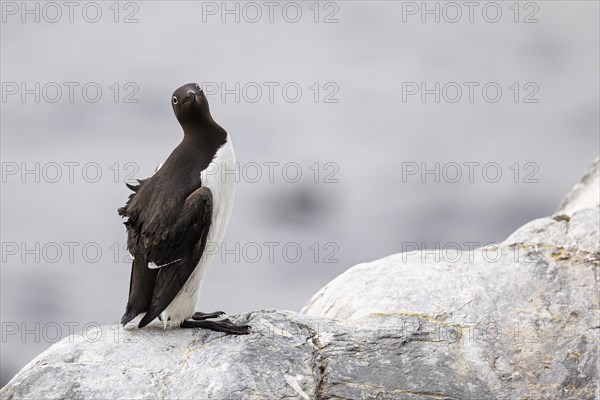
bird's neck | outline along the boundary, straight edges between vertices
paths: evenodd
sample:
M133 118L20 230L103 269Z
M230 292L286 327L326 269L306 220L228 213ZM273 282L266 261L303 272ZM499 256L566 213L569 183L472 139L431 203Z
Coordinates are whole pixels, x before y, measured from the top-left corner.
M184 127L184 135L183 142L187 145L196 148L210 146L214 146L217 148L223 145L226 141L227 135L226 131L215 122L213 121L207 121L207 123L195 124L190 127Z

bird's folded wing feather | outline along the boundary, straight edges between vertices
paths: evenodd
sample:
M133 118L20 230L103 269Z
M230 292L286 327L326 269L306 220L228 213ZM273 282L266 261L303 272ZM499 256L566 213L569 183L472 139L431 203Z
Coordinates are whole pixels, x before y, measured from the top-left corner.
M143 327L157 317L173 300L187 281L203 255L211 222L213 205L211 191L206 187L200 187L187 197L182 207L176 207L177 213L168 214L174 207L165 206L165 214L159 214L159 210L149 214L150 218L146 217L145 213L138 213L135 209L135 196L139 191L130 198L123 213L130 218L126 223L128 230L128 246L135 258L143 256L146 263L154 263L159 269L149 307L139 326Z

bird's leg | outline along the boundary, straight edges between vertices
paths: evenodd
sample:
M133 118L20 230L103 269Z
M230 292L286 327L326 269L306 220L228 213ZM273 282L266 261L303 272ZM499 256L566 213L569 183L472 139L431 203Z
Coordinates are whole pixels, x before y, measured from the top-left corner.
M225 314L225 312L219 311L215 312L209 313L196 312L191 318L194 320L203 320L213 318L217 318Z
M202 328L232 334L242 335L251 333L249 332L250 326L246 325L236 325L232 323L229 319L227 319L217 321L199 320L186 320L182 322L180 326L183 328Z

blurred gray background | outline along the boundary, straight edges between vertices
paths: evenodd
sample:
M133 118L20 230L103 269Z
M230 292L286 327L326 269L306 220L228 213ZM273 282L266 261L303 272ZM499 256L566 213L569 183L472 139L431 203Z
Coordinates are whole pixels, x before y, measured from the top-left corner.
M181 140L181 131L170 106L171 93L182 84L214 82L205 87L213 116L232 138L243 173L225 243L238 253L216 256L205 278L198 310L236 313L265 308L298 309L322 286L349 267L401 251L406 242L429 248L455 243L500 241L526 221L550 214L599 152L599 3L594 1L553 1L519 2L517 16L513 2L478 3L469 22L469 9L461 5L462 17L443 3L427 2L429 9L439 8L439 24L431 14L421 15L421 2L358 1L278 3L269 22L269 9L261 3L226 3L237 14L222 14L222 2L139 1L127 3L97 2L103 14L95 24L96 6L79 2L69 23L69 9L62 7L62 18L43 3L26 3L35 14L23 14L20 2L2 2L1 53L2 260L1 273L1 384L5 384L22 366L69 331L90 324L114 324L120 319L126 302L130 269L125 250L125 230L116 212L130 193L123 183L129 178L146 178ZM452 163L480 162L470 183L466 165L458 182L415 175L401 177L407 165L434 168L436 162L453 178ZM452 86L436 104L434 95L402 97L407 82L426 83L428 89L454 81L463 87L463 97L454 104ZM489 81L502 88L502 97L495 103L485 100L480 89ZM493 183L495 172L482 176L482 165L497 162L503 177ZM233 90L240 83L239 99L211 90L222 84ZM299 165L303 178L293 183L294 169L282 176L283 165ZM280 162L270 183L265 163ZM478 83L471 103L464 82ZM102 95L93 103L94 87L101 87ZM253 183L257 165L261 166L262 178ZM294 263L294 248L302 249L302 257ZM34 91L21 98L21 84ZM273 257L269 257L267 243L275 241ZM303 91L297 102L292 102L297 86ZM272 102L265 81L274 88ZM75 87L71 103L67 85ZM331 172L338 182L325 182ZM57 99L56 86L62 86L62 96ZM498 6L502 16L493 24ZM263 92L256 102L258 85ZM321 171L315 183L314 169Z

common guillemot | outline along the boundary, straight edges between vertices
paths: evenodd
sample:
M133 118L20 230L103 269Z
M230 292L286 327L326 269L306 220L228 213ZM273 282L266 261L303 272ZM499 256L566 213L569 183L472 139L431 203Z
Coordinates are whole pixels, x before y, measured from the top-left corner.
M204 254L207 243L221 244L229 220L235 193L235 176L220 173L220 169L234 170L235 156L231 140L227 132L215 122L210 113L207 99L199 85L191 83L178 88L173 94L171 101L174 112L184 132L183 140L173 151L161 167L149 178L139 181L137 186L126 184L134 193L130 195L126 205L118 210L119 215L127 218L127 246L133 258L128 302L121 323L125 325L140 314L145 313L137 327L142 328L158 317L162 319L165 327L172 325L188 328L198 327L235 334L249 334L249 325L236 325L227 319L212 321L207 320L221 316L223 312L204 313L194 312L203 275L212 258L212 254ZM214 167L207 173L210 164Z

